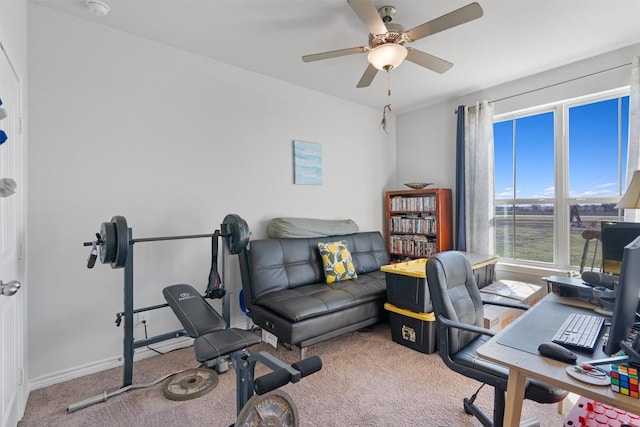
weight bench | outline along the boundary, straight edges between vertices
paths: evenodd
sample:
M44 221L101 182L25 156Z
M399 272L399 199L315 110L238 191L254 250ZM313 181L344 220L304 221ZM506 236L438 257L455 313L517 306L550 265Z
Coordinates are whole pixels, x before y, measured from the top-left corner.
M228 328L224 320L192 286L185 284L176 284L163 289L164 297L188 334L195 339L194 346L196 360L208 367L213 367L219 372L226 372L226 364L220 360L229 357L236 372L238 425L243 425L254 416L260 416L251 410L260 402L266 407L273 406L273 413L269 415L276 421L282 421L280 417L290 417L286 423L290 425L297 425L297 410L291 398L284 392L268 393L290 382L296 383L303 377L314 373L322 368L322 361L317 355L289 365L264 351L250 353L245 349L261 342L260 337L250 331L234 328ZM261 362L273 371L254 380L254 371L256 362ZM282 411L282 405L289 405L290 412Z

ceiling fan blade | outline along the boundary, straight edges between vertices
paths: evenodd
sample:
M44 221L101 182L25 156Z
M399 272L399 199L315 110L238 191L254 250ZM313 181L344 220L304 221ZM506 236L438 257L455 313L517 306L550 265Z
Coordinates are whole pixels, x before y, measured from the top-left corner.
M361 53L369 50L368 47L353 47L349 48L308 55L302 56L302 60L305 62L310 62L314 61L321 60L343 56L353 54Z
M380 34L384 34L388 31L376 7L371 0L347 0L347 2L365 25L371 34L377 35Z
M432 55L425 53L425 52L408 47L408 53L406 59L411 62L441 74L445 72L450 69L453 65L452 63Z
M476 2L470 4L418 26L407 31L406 34L414 41L436 33L456 26L479 18L483 15L483 11L480 5Z
M378 71L379 70L372 65L370 63L362 76L356 87L358 88L367 87L371 84Z

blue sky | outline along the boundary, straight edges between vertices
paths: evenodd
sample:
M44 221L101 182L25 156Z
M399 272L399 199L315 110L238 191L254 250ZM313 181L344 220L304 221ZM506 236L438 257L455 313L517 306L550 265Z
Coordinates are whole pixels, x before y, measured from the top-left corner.
M622 141L622 171L625 171L628 134L628 97L622 97L622 113L618 114L618 99L610 100L569 108L569 197L617 197L619 193L618 177L620 172L618 152L619 128ZM515 120L515 130L512 120L496 123L494 129L496 175L495 176L495 190L497 198L513 198L513 137L514 131L516 136L516 198L554 198L554 112L547 112Z

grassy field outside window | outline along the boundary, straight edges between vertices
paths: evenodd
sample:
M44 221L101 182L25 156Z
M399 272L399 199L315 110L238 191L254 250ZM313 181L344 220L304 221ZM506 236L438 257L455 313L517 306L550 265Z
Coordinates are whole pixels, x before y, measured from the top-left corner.
M554 243L554 212L553 205L516 205L515 210L513 205L497 205L496 210L495 224L496 234L496 249L497 255L504 258L526 260L545 263L553 263ZM566 219L570 224L569 238L570 256L570 266L577 270L581 260L584 247L583 230L600 230L602 220L615 221L620 219L618 213L613 204L593 204L591 205L575 205L580 214L578 218L574 217ZM587 265L601 266L602 262L600 246L594 259L590 254L587 260Z

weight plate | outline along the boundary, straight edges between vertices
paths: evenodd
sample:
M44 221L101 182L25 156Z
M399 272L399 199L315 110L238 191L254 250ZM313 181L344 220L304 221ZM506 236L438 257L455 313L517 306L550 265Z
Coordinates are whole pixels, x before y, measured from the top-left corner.
M285 392L280 390L276 390L262 395L255 395L250 398L239 413L235 425L237 427L260 427L264 426L277 427L297 427L299 423L297 407L290 396Z
M116 231L115 226L112 222L105 223L107 222L101 224L100 235L101 243L99 248L99 252L100 258L101 263L105 264L113 262L115 259L117 249L116 236Z
M223 220L222 229L230 251L233 254L238 254L246 247L249 242L250 235L250 231L246 221L236 214L229 214Z
M176 401L182 401L194 399L203 396L216 387L219 381L217 373L213 370L208 368L200 367L201 368L190 369L174 375L166 380L163 389L163 393L166 398Z
M128 228L126 220L124 216L114 216L111 220L115 228L117 249L114 259L111 263L111 268L121 268L125 266L128 257L129 243Z

